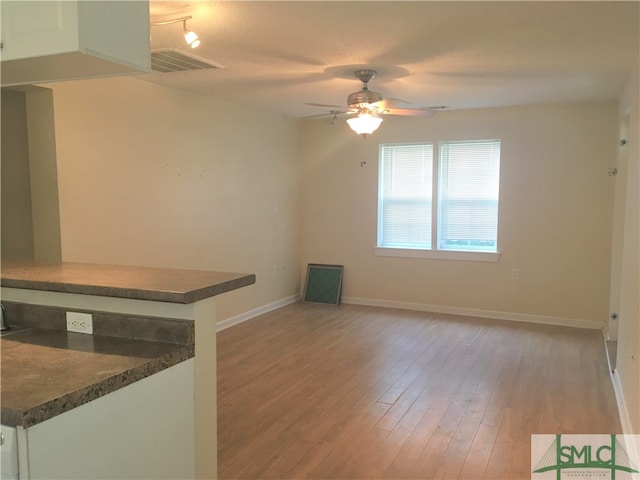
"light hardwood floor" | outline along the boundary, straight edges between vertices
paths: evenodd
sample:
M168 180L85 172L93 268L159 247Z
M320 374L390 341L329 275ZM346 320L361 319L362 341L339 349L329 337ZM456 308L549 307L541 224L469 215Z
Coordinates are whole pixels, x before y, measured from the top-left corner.
M218 435L219 475L221 479L295 478L340 479L408 478L415 479L530 479L530 435L534 433L622 433L600 331L348 305L334 306L296 303L218 333Z

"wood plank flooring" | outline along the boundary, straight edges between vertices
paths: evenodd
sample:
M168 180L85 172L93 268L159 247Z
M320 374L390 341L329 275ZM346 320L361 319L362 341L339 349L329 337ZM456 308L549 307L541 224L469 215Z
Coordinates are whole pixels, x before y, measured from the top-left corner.
M530 478L530 435L534 433L622 433L600 331L348 305L333 306L296 303L219 332L218 339L218 458L220 479L512 479Z

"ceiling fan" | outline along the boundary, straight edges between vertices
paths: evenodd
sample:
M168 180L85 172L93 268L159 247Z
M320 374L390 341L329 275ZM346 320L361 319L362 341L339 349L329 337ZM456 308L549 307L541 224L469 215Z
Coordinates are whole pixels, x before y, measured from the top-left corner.
M377 129L382 122L382 115L420 116L429 117L435 115L436 111L445 107L406 108L401 105L406 103L399 100L389 99L384 100L380 93L368 89L368 84L377 74L377 70L365 69L355 70L354 75L363 83L361 90L350 94L347 98L347 107L345 111L341 106L312 103L307 103L307 105L323 107L337 108L341 110L332 110L328 113L313 116L332 115L334 121L339 114L356 115L346 121L352 130L365 137Z

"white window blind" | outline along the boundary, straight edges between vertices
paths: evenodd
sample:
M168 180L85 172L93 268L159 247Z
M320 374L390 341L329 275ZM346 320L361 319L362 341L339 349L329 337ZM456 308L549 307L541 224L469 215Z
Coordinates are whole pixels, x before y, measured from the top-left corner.
M497 251L498 205L499 194L500 141L444 142L440 143L439 181L438 190L438 249L493 252Z
M433 156L433 144L410 144L408 145L382 145L380 152L378 246L431 249L432 227Z

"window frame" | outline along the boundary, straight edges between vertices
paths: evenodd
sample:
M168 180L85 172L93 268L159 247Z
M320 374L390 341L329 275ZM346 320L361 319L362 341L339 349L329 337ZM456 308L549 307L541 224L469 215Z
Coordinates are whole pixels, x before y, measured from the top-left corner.
M500 139L484 139L472 140L448 140L417 142L385 143L379 145L378 158L377 222L377 236L374 251L375 255L385 257L416 258L469 261L492 262L498 262L501 254L499 239L499 220L500 204L499 169L498 176L498 214L496 219L498 226L496 233L496 251L453 249L439 249L441 221L440 216L440 194L441 144L485 142L498 142L501 149L502 143ZM432 190L431 219L431 248L386 246L380 245L381 237L382 206L383 202L382 192L383 148L391 146L413 146L416 145L431 146L433 154L431 186Z

